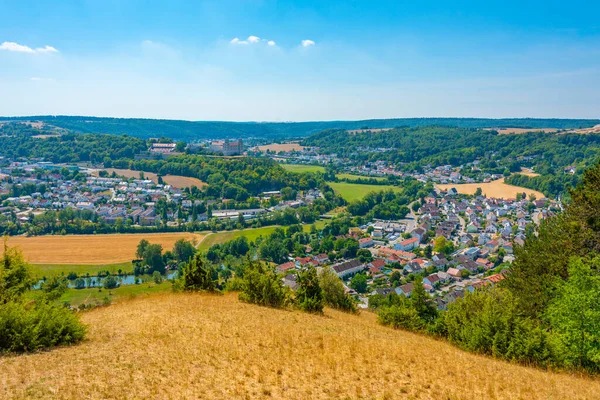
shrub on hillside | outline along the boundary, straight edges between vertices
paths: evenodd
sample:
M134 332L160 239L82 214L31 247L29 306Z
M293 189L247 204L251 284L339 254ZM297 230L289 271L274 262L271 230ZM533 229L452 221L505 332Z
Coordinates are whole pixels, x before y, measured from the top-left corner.
M325 304L330 307L349 312L358 312L354 301L345 291L344 285L339 277L329 268L323 268L319 273L319 284L322 290Z
M509 291L499 288L484 290L478 290L470 294L450 305L444 315L444 319L449 340L453 343L466 350L512 360L535 362L542 364L546 364L551 361L553 352L548 332L543 329L537 321L522 315L518 308L516 299Z
M180 272L180 276L176 281L174 287L176 290L187 291L201 291L212 292L216 291L216 282L214 270L202 260L200 254L198 254L188 262L184 264Z
M0 352L17 352L32 351L49 347L74 343L80 341L84 338L86 330L75 313L66 308L58 306L56 302L64 292L67 286L65 278L53 278L46 281L39 290L30 298L24 296L31 288L33 283L27 265L24 261L21 253L13 248L9 248L5 243L4 254L0 263Z
M239 296L240 300L246 302L276 308L283 308L289 301L289 288L284 286L281 278L273 269L266 266L260 262L249 261L249 265L245 268L244 276L242 282L242 292Z
M315 313L322 313L324 305L323 292L319 284L319 282L315 268L311 266L307 269L299 272L297 278L298 287L295 294L295 300L298 307L303 311Z

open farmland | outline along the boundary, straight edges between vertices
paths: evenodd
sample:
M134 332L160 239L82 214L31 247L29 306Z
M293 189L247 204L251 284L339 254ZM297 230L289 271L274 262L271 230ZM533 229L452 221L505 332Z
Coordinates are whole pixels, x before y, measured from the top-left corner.
M351 201L358 200L362 199L365 195L371 192L378 192L387 190L391 189L398 192L402 191L401 187L396 186L384 185L374 185L353 183L341 182L330 182L329 185L337 192L347 201Z
M494 130L501 134L522 134L532 132L538 132L553 133L559 130L555 128L486 128L486 130Z
M537 199L545 198L544 194L538 191L511 185L504 183L504 178L503 178L487 183L457 184L439 184L435 186L441 190L446 190L454 188L460 193L463 194L473 195L478 188L481 188L483 195L492 198L511 199L515 199L517 193L524 193L528 196L532 194L536 196Z
M267 145L259 146L258 147L259 150L264 152L269 151L278 153L282 151L285 152L298 151L302 151L305 147L297 143L284 143L280 144L275 143Z
M119 234L97 235L68 235L62 236L54 235L30 237L19 236L15 237L10 237L8 242L9 246L20 248L26 260L33 264L53 264L74 265L81 264L85 265L122 263L130 261L134 258L137 246L141 239L145 239L152 243L162 244L164 250L171 250L175 242L182 238L197 243L202 239L203 235L191 233L155 233L153 234Z
M207 185L206 183L196 178L173 175L166 175L162 177L162 178L165 183L170 185L176 188L182 188L194 186L200 188ZM132 178L139 179L141 171L138 171L126 169L121 169L107 168L105 170L111 175L114 171L117 175L127 178ZM149 172L144 172L144 177L158 184L158 178L157 174Z
M447 343L419 335L378 325L374 314L367 312L352 316L326 308L324 316L262 307L239 302L235 293L222 296L191 294L155 294L96 309L81 315L89 330L88 340L80 344L38 353L0 358L0 398L70 399L143 398L168 399L240 399L261 398L284 399L393 399L397 398L432 399L596 399L600 390L599 379L545 371L512 364L464 352Z
M325 172L325 168L321 166L313 165L291 164L281 164L282 167L287 170L291 172L300 173L304 173Z

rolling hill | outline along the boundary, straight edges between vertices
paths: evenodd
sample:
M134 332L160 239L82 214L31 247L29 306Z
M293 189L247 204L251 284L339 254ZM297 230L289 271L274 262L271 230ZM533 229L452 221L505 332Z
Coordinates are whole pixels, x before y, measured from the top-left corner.
M28 116L26 117L0 117L0 122L15 121L37 121L56 127L84 133L126 134L144 139L163 136L178 140L190 141L215 138L243 138L254 137L275 139L280 138L295 138L304 137L328 129L336 129L359 130L365 127L381 129L404 126L419 127L435 125L465 128L492 128L496 127L515 128L542 128L573 129L588 128L600 124L600 120L550 119L496 119L474 118L411 118L377 119L353 121L321 121L299 122L238 122L167 120L132 118L111 118L80 116Z
M89 339L82 344L41 353L0 358L0 398L190 398L232 399L236 398L322 399L337 398L507 399L596 398L600 390L600 382L596 379L544 371L511 364L463 352L448 344L425 337L377 325L374 314L364 312L358 316L327 310L324 316L269 309L241 303L234 294L219 296L184 294L160 294L126 301L85 313L81 317L89 327Z

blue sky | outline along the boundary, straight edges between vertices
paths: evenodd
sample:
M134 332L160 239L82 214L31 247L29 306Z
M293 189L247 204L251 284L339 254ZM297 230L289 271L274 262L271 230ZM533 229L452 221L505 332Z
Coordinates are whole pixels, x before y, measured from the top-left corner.
M600 118L600 2L588 1L410 1L265 0L175 1L52 1L0 0L0 115L64 114L201 120L264 121L291 121L439 116L468 117L535 117Z

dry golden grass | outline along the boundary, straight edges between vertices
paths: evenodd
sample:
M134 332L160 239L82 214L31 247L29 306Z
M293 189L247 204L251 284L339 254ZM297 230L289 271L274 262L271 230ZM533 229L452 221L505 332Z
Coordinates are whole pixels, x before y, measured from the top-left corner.
M534 172L530 169L521 167L521 171L517 173L530 177L536 177L541 175L539 174Z
M600 125L597 125L593 127L580 129L572 130L564 132L564 133L573 134L596 134L600 133Z
M260 146L258 146L258 150L265 151L269 150L273 152L281 152L279 151L289 152L294 150L298 151L302 151L305 147L297 143L285 143L283 144L272 144Z
M457 184L439 184L435 186L441 190L447 190L454 187L459 193L473 195L478 188L481 188L483 195L492 198L511 199L515 199L517 193L526 193L527 196L534 194L537 199L545 198L544 194L538 191L533 190L504 183L504 178L503 178L487 183Z
M176 188L182 188L194 186L200 188L207 185L206 183L196 178L172 175L166 175L162 177L164 182ZM138 179L140 176L140 171L131 170L127 169L122 169L106 168L105 170L111 175L113 171L118 175L127 178L133 178ZM149 172L144 172L144 177L156 183L158 182L158 178L157 174Z
M520 134L532 132L538 132L553 133L558 131L558 129L554 128L486 128L486 130L494 130L498 132L500 134Z
M134 258L137 246L141 239L145 239L152 243L162 244L164 250L171 250L175 242L182 238L198 243L204 235L189 233L159 233L155 234L126 234L92 235L43 236L31 237L18 236L9 238L8 244L12 247L17 247L21 249L26 260L34 264L88 264L86 265L119 263L130 261Z
M0 398L33 398L96 399L119 398L186 399L236 399L240 398L319 399L359 398L372 399L416 398L425 399L598 399L600 384L598 380L548 372L514 365L463 352L446 343L377 325L373 314L367 313L355 316L327 310L325 316L275 310L239 303L235 295L218 296L174 294L164 294L124 302L83 314L83 321L89 325L89 340L81 345L61 348L37 354L0 358Z

